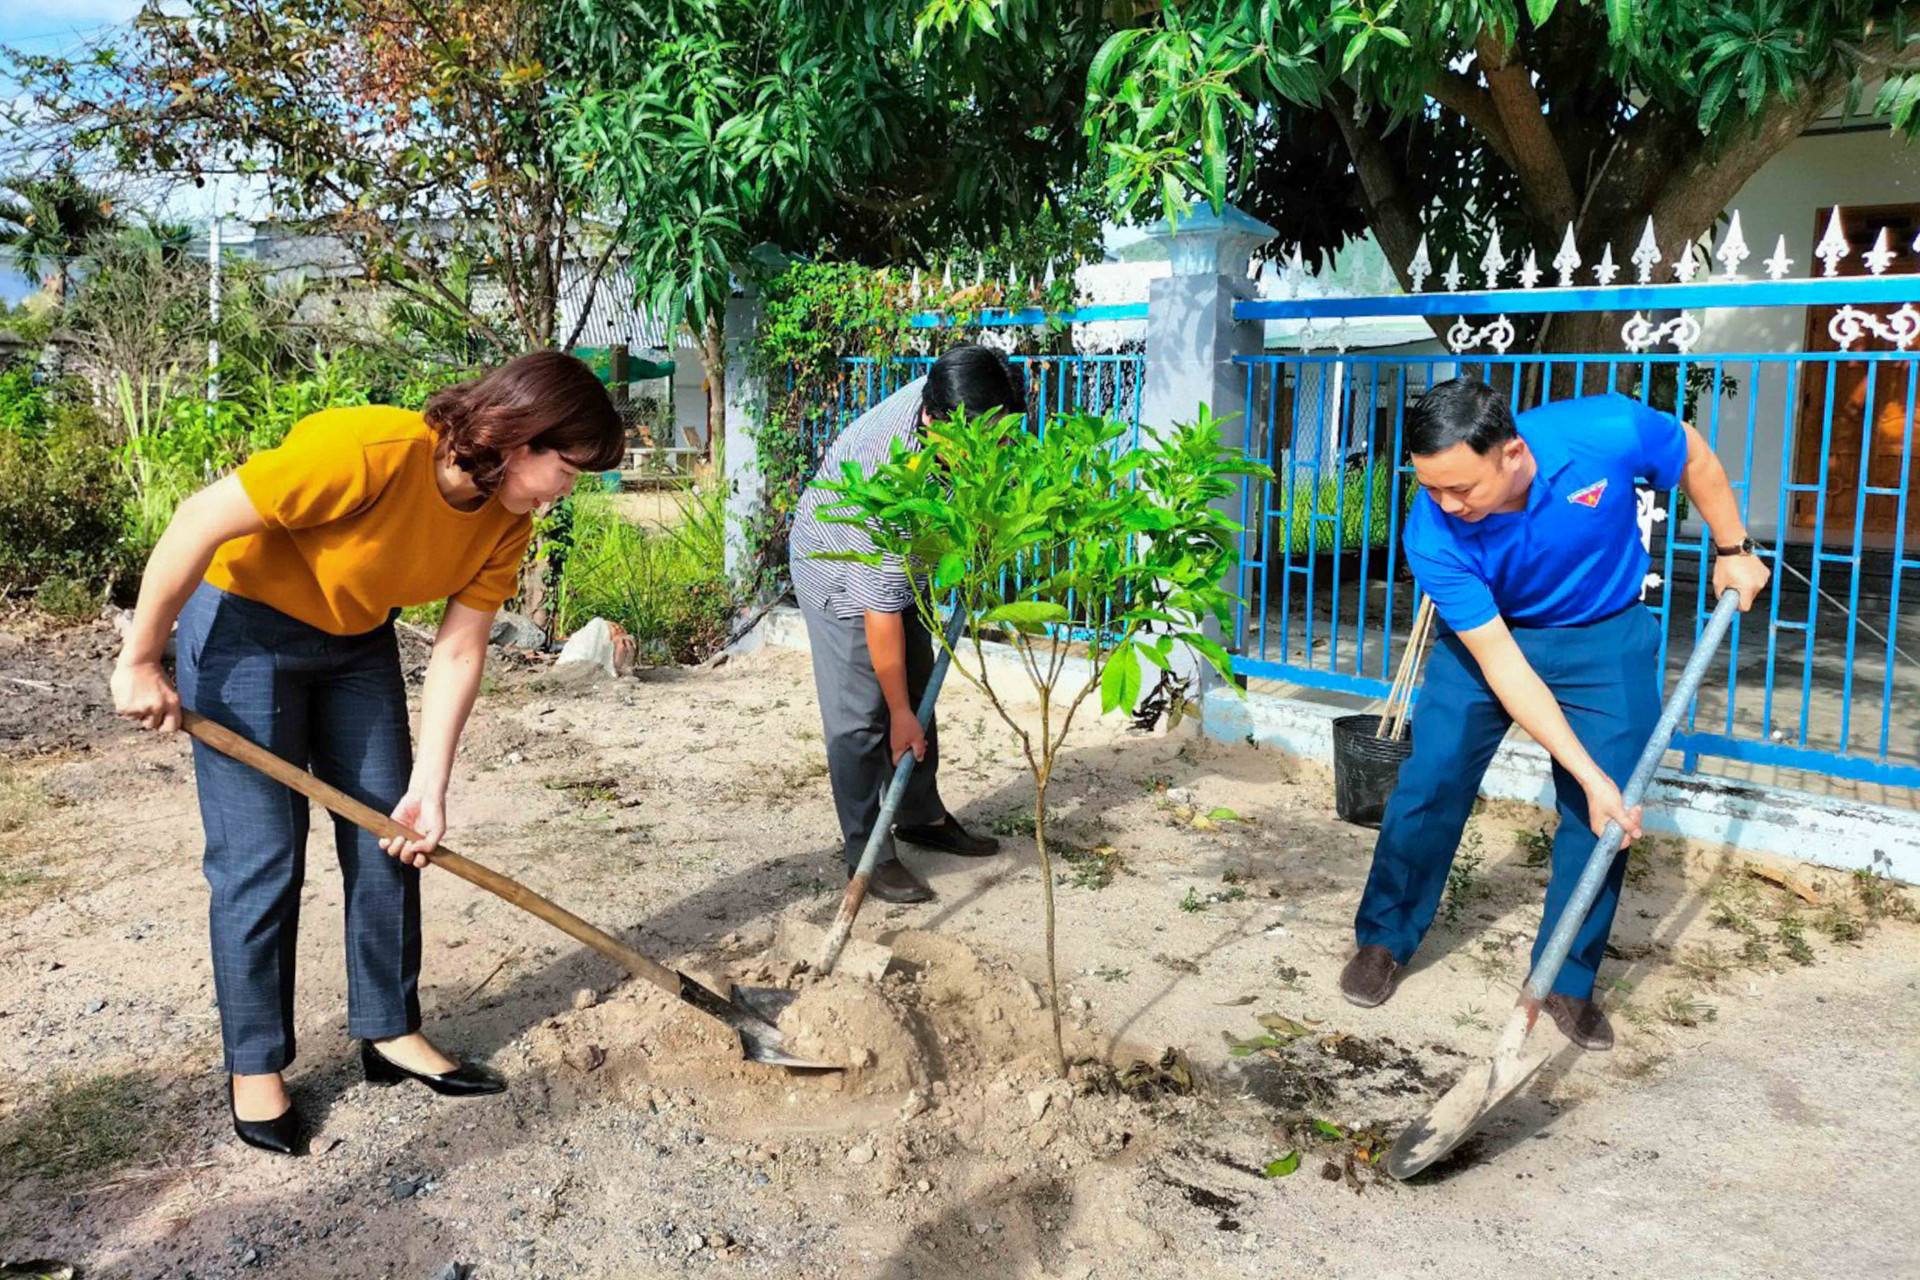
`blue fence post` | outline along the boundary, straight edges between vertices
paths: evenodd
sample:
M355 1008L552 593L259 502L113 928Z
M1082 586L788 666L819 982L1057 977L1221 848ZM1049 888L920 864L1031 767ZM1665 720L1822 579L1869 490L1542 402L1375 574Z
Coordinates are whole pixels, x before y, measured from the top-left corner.
M1166 242L1174 273L1150 283L1145 351L1145 374L1138 422L1147 432L1166 431L1178 423L1192 421L1203 403L1227 421L1222 425L1225 446L1244 453L1249 439L1247 407L1249 370L1234 361L1260 353L1264 330L1263 322L1235 319L1235 304L1255 297L1245 269L1251 252L1277 234L1272 228L1231 207L1216 215L1202 204L1182 213L1172 225L1165 219L1148 229L1148 237ZM1217 506L1228 519L1238 520L1249 505L1243 484ZM1194 661L1199 696L1219 682L1208 665ZM1237 565L1226 575L1225 586L1236 588L1241 574ZM1229 641L1209 619L1208 635L1225 643Z

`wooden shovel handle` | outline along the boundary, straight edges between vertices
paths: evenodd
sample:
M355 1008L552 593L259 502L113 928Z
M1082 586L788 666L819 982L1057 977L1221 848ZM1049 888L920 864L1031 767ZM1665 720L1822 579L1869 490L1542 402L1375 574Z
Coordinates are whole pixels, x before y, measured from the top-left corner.
M488 891L557 928L673 996L681 994L681 983L678 974L641 954L511 878L442 846L428 855L432 863ZM237 733L194 712L182 710L182 724L187 733L210 748L253 767L377 836L420 840L420 834L351 797Z

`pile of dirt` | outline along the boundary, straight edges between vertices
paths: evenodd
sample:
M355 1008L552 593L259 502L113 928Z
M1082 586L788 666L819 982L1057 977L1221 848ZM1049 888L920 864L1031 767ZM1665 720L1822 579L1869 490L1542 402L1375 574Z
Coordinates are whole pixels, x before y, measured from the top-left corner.
M811 1061L841 1066L849 1073L849 1082L857 1092L896 1092L930 1082L936 1057L916 1034L907 1012L889 989L857 978L834 976L811 983L779 1018L787 1051Z

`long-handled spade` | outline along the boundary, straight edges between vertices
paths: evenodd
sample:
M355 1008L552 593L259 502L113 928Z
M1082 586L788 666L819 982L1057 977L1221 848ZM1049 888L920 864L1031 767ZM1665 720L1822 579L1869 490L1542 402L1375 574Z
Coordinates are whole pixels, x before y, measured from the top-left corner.
M833 1070L839 1067L794 1056L783 1049L784 1035L774 1021L757 1011L759 990L735 987L727 998L687 976L649 959L512 879L441 846L430 855L432 863L508 901L588 945L642 979L730 1027L739 1037L745 1059L795 1068ZM377 836L417 839L418 834L229 729L192 712L183 712L183 726L198 742L253 767Z
M853 876L848 882L838 914L823 941L813 969L820 974L830 974L837 963L865 897L871 875L877 865L916 762L915 756L907 751L896 764L872 830ZM945 631L945 646L937 655L916 713L923 733L930 722L938 696L966 619L965 612L956 606Z
M1527 1051L1527 1038L1619 850L1624 833L1618 823L1609 823L1593 850L1583 873L1499 1038L1492 1060L1470 1068L1424 1117L1407 1128L1386 1156L1385 1167L1395 1179L1412 1177L1452 1150L1527 1082L1552 1053L1548 1050ZM1707 667L1738 611L1738 593L1731 590L1723 593L1621 795L1626 808L1639 805L1664 755L1679 720L1701 685Z

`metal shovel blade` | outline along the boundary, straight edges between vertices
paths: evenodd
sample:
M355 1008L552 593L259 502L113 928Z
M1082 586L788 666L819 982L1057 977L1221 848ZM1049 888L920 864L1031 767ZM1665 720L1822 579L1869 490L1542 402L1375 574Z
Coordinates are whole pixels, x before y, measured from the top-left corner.
M1525 1041L1539 1010L1524 997L1511 1014L1492 1059L1474 1064L1436 1104L1400 1136L1385 1158L1385 1170L1397 1180L1409 1179L1445 1156L1476 1130L1505 1101L1524 1086L1552 1054L1546 1049L1527 1054Z
M778 1010L770 1000L757 1005L739 1000L742 988L733 988L735 999L725 998L683 973L679 973L681 1000L729 1026L739 1037L746 1060L793 1068L823 1071L843 1070L842 1065L823 1063L795 1056L784 1049L784 1034L777 1025ZM762 1010L773 1007L771 1018ZM772 989L748 989L768 993ZM789 997L795 993L780 992Z

